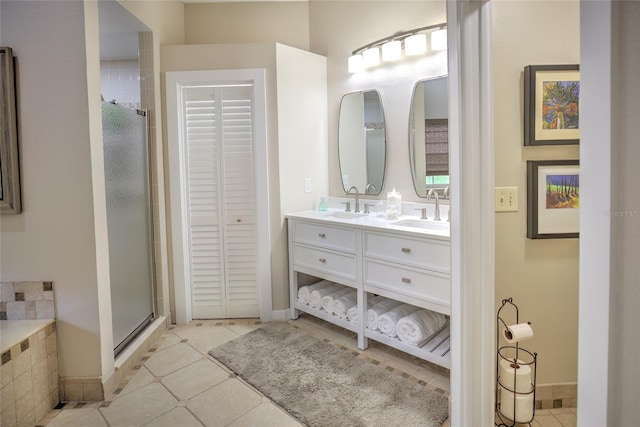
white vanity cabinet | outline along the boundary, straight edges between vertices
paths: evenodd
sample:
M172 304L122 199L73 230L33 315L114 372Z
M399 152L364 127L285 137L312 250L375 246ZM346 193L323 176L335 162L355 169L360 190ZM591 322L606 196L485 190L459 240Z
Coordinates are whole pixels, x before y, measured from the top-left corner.
M289 218L288 226L289 246L289 266L291 306L293 310L292 318L298 318L298 309L357 333L356 326L347 321L297 301L297 294L300 285L305 285L299 283L298 272L337 283L354 288L358 291L358 302L362 297L362 263L360 255L361 249L361 234L359 229L313 222L300 221ZM359 340L359 346L364 346L364 337Z
M444 314L450 316L450 245L448 240L434 239L422 236L416 237L384 232L364 230L363 235L363 282L365 299L370 294L381 295L385 297ZM376 331L365 328L365 336L442 366L450 368L450 350L449 321L446 325L421 347L409 345L396 338L392 338ZM364 308L367 302L362 301Z
M359 320L367 318L367 298L379 295L450 316L450 246L448 233L438 232L432 233L397 227L385 220L366 217L355 220L333 219L330 215L312 211L308 211L288 216L290 294L291 298L292 318L297 318L299 310L308 313L357 333L359 349L367 348L367 339L372 339L445 367L450 368L449 341L449 322L421 347L411 346L399 340L366 328L366 320L356 326L347 321L297 301L298 290L309 277L328 280L357 289ZM302 279L298 273L305 273Z

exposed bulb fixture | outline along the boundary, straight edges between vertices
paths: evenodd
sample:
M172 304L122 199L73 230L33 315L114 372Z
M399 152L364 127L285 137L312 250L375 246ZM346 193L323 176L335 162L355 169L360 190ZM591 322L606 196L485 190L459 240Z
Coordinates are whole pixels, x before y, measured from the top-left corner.
M441 29L431 33L431 50L438 51L447 50L447 29Z
M418 34L407 37L404 41L405 51L405 55L409 56L413 56L420 55L427 51L426 34Z
M402 58L402 43L398 40L392 40L382 45L382 60L386 62L396 61Z
M403 58L403 43L404 45L404 56L408 57L413 56L421 55L427 52L427 33L431 35L431 50L435 51L447 49L447 42L446 23L441 23L433 25L417 28L395 34L368 44L358 49L354 50L348 60L348 69L350 73L355 73L380 65L381 61L388 62L397 61Z
M363 63L365 68L368 68L376 66L380 64L380 50L377 46L364 50L362 54L363 58Z

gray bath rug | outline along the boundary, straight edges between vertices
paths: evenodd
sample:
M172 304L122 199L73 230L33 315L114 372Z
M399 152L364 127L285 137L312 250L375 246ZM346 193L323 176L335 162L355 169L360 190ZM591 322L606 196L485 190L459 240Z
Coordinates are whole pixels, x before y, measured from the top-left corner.
M271 323L211 350L209 354L256 388L300 421L312 427L349 427L382 426L386 427L441 426L448 416L448 404L446 396L370 363L358 359L352 354L305 334L287 323Z

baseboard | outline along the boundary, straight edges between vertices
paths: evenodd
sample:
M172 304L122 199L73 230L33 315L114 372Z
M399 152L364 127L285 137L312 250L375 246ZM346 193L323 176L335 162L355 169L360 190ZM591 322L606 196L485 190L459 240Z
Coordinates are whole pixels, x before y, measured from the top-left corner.
M285 309L283 310L273 310L272 313L272 321L283 321L288 320L291 316L291 310L289 309Z
M167 316L161 316L156 319L133 341L129 345L114 361L115 369L113 373L104 379L100 377L63 377L59 378L59 392L61 401L100 401L107 400L116 389L131 372L133 367L139 363L142 357L158 340L167 328Z

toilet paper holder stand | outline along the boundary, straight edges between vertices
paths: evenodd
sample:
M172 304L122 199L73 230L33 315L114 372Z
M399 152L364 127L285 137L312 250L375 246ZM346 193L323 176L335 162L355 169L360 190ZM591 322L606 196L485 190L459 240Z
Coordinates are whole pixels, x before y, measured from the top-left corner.
M496 367L495 405L496 419L495 425L499 426L512 427L516 424L526 424L531 425L535 415L536 373L537 353L523 349L517 341L511 345L500 345L502 332L507 330L507 325L514 323L506 323L505 318L515 320L514 324L519 324L519 310L512 298L502 299L502 304L496 315L496 346L497 350ZM518 388L517 375L517 369L529 368L531 377L530 388L527 384L524 390ZM507 361L513 369L513 378L501 378L500 361ZM499 400L499 395L504 393L514 396L508 398L513 400L504 405ZM513 385L508 381L513 379Z

